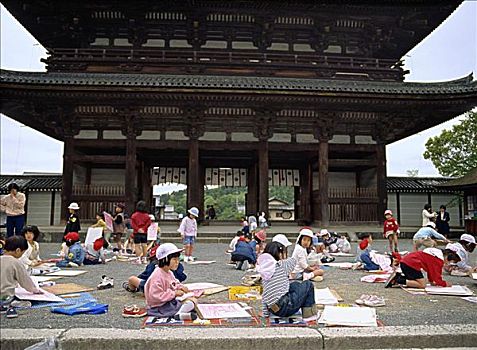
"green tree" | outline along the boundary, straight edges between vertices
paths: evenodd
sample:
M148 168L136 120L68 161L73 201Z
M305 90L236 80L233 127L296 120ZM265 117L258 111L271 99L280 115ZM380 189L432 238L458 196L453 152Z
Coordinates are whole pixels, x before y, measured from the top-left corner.
M440 135L430 138L426 143L426 150L423 155L425 159L430 159L441 175L446 176L463 176L469 171L477 166L477 112L468 112L460 124L454 125L451 130L443 130Z

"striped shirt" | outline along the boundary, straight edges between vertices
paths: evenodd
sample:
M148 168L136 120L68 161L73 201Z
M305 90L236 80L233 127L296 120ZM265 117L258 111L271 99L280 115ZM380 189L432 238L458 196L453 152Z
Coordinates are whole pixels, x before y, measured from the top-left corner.
M296 259L292 257L288 259L277 262L275 271L270 280L263 281L262 309L264 318L269 316L268 307L274 304L284 295L289 292L289 288L290 284L288 276L291 272L297 263Z

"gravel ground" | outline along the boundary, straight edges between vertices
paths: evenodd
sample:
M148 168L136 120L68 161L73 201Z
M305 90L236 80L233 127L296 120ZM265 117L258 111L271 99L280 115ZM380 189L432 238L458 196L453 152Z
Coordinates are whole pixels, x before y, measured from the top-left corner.
M451 324L477 324L477 306L458 297L428 296L414 296L399 289L384 289L383 284L375 284L363 283L358 280L366 273L360 271L342 270L330 267L326 272L324 281L315 285L319 288L329 287L336 290L344 299L344 303L352 303L362 294L375 294L385 297L387 305L377 309L378 318L386 325L392 326L404 325ZM1 328L106 328L139 329L143 319L122 318L121 312L124 305L133 303L143 306L146 301L141 294L131 294L121 288L121 284L131 275L137 275L143 270L144 266L114 261L104 265L80 267L89 272L76 277L66 277L55 282L60 283L72 282L94 287L100 282L101 275L105 274L115 278L115 289L91 292L98 302L109 304L109 313L102 315L78 315L72 317L50 313L49 308L30 310L20 310L18 319L8 319L1 317ZM188 276L187 282L212 282L225 285L239 285L243 273L226 264L229 256L224 254L227 244L199 244L193 254L201 260L216 260L216 263L209 265L186 265L185 271ZM444 278L454 284L466 285L477 292L477 285L469 278L445 276ZM59 249L59 244L41 243L41 257L46 258ZM204 298L202 302L227 301L227 293L223 292L218 294ZM411 240L400 240L401 250L411 250ZM373 241L374 249L382 250L386 248L386 241ZM473 263L477 265L477 253L472 254ZM353 258L338 258L337 261L351 261ZM354 252L356 243L351 245Z

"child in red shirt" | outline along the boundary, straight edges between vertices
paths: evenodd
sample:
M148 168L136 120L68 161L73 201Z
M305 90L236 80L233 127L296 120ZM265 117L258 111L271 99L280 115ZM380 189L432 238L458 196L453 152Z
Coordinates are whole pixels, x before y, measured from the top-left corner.
M385 287L388 288L398 284L413 288L420 288L422 289L426 287L426 281L421 271L424 270L427 274L427 278L432 285L444 287L449 287L452 285L442 279L442 270L444 265L448 265L451 263L456 263L460 261L459 255L449 249L442 250L435 248L427 248L422 251L413 252L408 254L401 259L400 266L403 274L394 272L386 283Z
M131 217L131 224L134 231L134 237L135 251L136 255L139 259L139 263L143 259L143 263L147 263L147 229L151 224L151 220L146 208L146 203L143 201L138 201L136 208L136 212L133 213Z
M389 241L390 255L393 251L398 252L398 241L399 225L397 221L392 215L393 215L391 210L386 210L384 214L386 219L384 222L384 228L383 233L384 237L388 239ZM394 245L394 250L393 248Z

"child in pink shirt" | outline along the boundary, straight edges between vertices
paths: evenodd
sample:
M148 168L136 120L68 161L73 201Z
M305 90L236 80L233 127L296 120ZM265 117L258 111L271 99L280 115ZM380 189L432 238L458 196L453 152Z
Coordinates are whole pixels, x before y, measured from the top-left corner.
M173 243L165 243L158 247L156 254L158 261L158 265L146 283L144 289L147 307L147 311L148 315L158 317L174 317L183 320L188 313L190 318L194 318L195 314L191 316L191 312L195 308L195 304L193 300L188 299L182 302L175 298L184 296L184 294L189 292L188 288L181 284L174 276L172 271L176 270L179 264L179 257L182 249L177 248Z

